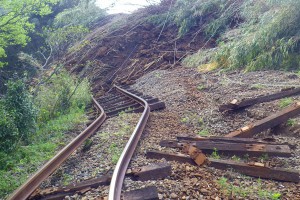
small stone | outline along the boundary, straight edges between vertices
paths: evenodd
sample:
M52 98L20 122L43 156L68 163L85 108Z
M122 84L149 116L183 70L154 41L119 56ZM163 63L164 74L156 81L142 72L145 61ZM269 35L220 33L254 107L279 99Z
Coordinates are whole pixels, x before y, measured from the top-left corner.
M203 194L204 194L204 195L209 193L209 191L207 189L203 188L199 191Z
M177 197L179 196L174 193L171 193L170 197L173 199L179 198Z
M64 200L71 200L70 196L65 196Z

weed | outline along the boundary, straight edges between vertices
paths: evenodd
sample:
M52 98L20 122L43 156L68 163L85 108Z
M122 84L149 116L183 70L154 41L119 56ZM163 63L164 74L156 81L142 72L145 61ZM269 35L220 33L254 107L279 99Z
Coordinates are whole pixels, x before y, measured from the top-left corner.
M262 163L268 160L269 160L269 158L268 154L263 154L259 157L260 161L261 163L262 161Z
M294 119L288 119L287 124L288 126L293 127L297 124L296 120Z
M227 178L223 177L221 177L218 181L217 179L217 184L221 187L222 193L227 196L229 196L234 195L231 197L242 197L245 199L249 196L256 196L256 194L259 198L260 199L272 199L276 200L280 199L281 195L280 193L276 192L269 191L262 188L262 184L260 179L257 180L257 184L251 187L242 185L238 186L233 185L232 183L228 182Z
M220 159L220 155L218 153L217 148L214 148L214 150L211 155L212 158L216 159Z
M208 136L209 135L209 131L206 129L204 129L200 131L199 130L198 135L203 136Z
M197 90L201 91L207 88L206 87L206 86L202 84L200 84L197 86Z
M82 148L83 153L84 152L88 151L91 147L93 143L94 142L90 139L86 139Z
M265 87L261 84L255 84L251 86L251 88L256 89L263 89Z
M241 158L235 155L230 158L235 161L240 161L241 159Z
M292 104L293 103L293 99L291 98L285 98L279 101L279 107L282 108L286 107Z
M183 117L181 120L182 123L185 123L189 122L189 118L187 117Z
M74 178L70 175L66 173L64 173L63 176L62 180L62 184L65 186L70 184L73 179Z
M121 154L122 153L120 148L114 143L112 143L109 148L109 151L111 155L112 161L113 164L117 164L118 161Z

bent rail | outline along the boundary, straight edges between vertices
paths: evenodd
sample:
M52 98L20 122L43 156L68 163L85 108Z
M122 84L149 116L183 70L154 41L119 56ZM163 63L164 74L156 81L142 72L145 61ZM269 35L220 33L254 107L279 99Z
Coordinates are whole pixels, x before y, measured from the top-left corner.
M97 108L97 109L101 111L101 112L100 116L81 133L75 138L66 146L50 160L30 178L13 193L9 198L11 200L22 200L28 198L42 182L58 168L76 149L90 136L100 127L105 120L106 119L106 115L103 109L95 99L93 97L93 101Z
M119 159L114 171L111 181L109 192L109 200L120 200L121 193L123 182L128 165L134 152L141 135L146 125L150 112L150 108L147 102L143 99L117 86L114 87L120 92L139 102L140 103L144 106L144 110L136 127L132 134L123 151Z

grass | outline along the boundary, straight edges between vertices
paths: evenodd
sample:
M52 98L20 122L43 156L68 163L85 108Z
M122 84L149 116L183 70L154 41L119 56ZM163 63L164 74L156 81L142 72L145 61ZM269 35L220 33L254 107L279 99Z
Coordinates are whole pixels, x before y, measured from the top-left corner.
M204 129L200 131L199 130L198 135L203 136L208 136L209 135L209 131L206 129Z
M293 99L291 98L285 98L279 101L279 106L280 108L284 108L292 104L293 103Z
M220 159L220 155L219 155L217 150L215 147L214 150L211 155L211 158L216 159Z
M39 127L37 134L33 141L31 145L25 146L21 146L17 150L10 154L6 154L0 151L0 199L5 197L19 186L46 161L53 157L58 149L66 144L63 141L66 137L65 133L73 129L77 125L87 120L83 110L78 109L66 115L64 115L52 120L45 124Z
M263 189L262 184L260 179L258 179L257 183L250 187L248 186L241 185L237 186L228 181L228 179L224 177L221 177L217 182L217 183L221 188L223 194L228 197L231 196L236 198L239 197L245 199L248 197L257 197L260 199L268 199L277 200L281 198L281 194L280 193L267 190Z
M121 150L115 143L112 143L109 148L109 152L111 156L112 162L113 164L117 164L117 163L122 152L122 148Z
M288 119L287 124L288 126L293 127L297 124L296 120L294 119Z

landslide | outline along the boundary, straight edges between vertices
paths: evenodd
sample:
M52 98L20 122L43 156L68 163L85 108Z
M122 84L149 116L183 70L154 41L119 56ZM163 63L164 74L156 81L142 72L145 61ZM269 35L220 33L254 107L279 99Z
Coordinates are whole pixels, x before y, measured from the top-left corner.
M201 48L205 49L213 47L215 45L213 40L209 41L196 27L192 28L188 33L181 37L178 36L178 27L175 25L166 27L162 24L155 23L151 16L157 16L163 13L167 13L170 6L167 1L160 5L156 5L141 9L130 15L123 14L109 15L97 24L91 33L86 36L84 40L78 42L75 46L70 49L69 53L65 56L64 61L67 67L72 73L83 74L91 80L94 94L95 93L114 83L123 84L133 84L139 78L145 74L158 69L167 69L174 68L180 65L180 61L188 55L195 53Z

